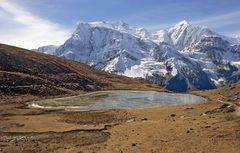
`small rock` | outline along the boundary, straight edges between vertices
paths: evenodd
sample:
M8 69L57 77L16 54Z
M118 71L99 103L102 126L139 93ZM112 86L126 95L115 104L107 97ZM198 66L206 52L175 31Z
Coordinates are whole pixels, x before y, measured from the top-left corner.
M136 119L130 119L126 121L127 123L132 122L136 121L134 120Z
M162 140L164 139L160 140L162 142L169 142L166 140Z
M223 109L231 105L227 104L223 104L223 105L219 107L219 109Z
M176 114L172 114L169 116L174 117L176 116Z
M136 146L135 142L134 144L133 142L132 146Z
M199 115L201 116L206 116L206 113L202 113L202 114Z
M183 115L181 116L179 117L181 118L185 118L185 116Z
M188 129L186 133L190 133L190 131Z
M237 110L234 108L229 108L227 111L227 113L234 112Z
M107 130L111 128L113 126L111 125L105 125L104 128L104 130Z
M210 128L212 126L207 125L209 126L205 126L205 128Z
M193 107L188 107L184 110L188 110L195 109Z
M149 120L147 118L143 118L140 120L144 121Z

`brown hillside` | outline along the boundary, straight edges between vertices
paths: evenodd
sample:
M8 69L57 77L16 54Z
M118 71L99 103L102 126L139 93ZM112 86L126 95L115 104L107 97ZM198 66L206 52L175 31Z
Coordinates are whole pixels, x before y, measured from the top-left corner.
M29 95L26 97L33 96L54 96L68 94L73 94L79 91L92 91L97 90L120 89L140 89L142 90L147 89L160 90L160 88L153 85L147 84L142 81L130 78L107 73L99 70L94 69L86 65L66 59L35 52L20 48L3 44L0 44L0 95L10 96ZM2 98L0 101L4 101Z
M201 91L197 91L191 92L202 96L203 96L207 97L212 100L215 101L222 102L233 103L239 106L240 106L240 83L235 83L233 84L227 85L216 89L210 90Z

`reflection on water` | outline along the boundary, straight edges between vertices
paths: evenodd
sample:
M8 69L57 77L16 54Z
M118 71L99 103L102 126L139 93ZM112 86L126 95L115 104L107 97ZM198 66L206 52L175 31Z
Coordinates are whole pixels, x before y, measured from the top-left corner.
M151 91L102 91L100 92L95 92L82 95L64 98L60 98L45 100L37 101L29 103L29 107L34 107L50 109L76 109L84 111L87 110L114 109L125 108L137 108L152 107L164 105L181 105L197 103L206 101L206 99L202 97L188 94L167 93Z

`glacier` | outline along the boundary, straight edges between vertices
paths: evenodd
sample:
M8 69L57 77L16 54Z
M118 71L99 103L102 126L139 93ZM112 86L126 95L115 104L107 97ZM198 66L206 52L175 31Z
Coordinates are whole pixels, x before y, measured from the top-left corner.
M238 38L231 38L224 36L212 31L205 26L193 25L184 20L178 23L174 26L166 29L156 30L148 30L144 28L133 27L123 22L108 22L104 21L88 22L83 22L79 24L72 35L63 45L56 47L40 47L37 51L46 53L73 60L89 65L94 68L103 70L109 72L136 78L142 78L152 83L155 83L165 87L169 90L183 92L190 90L202 90L209 89L236 82L240 80L240 44Z

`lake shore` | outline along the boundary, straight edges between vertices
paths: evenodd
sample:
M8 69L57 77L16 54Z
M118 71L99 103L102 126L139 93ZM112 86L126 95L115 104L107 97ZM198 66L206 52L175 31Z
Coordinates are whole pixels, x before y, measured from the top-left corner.
M240 119L238 115L237 107L229 105L225 105L219 102L210 99L208 103L177 106L165 106L154 108L119 110L71 112L60 110L52 110L32 109L26 108L24 104L2 104L0 108L0 117L1 121L0 128L0 152L173 152L220 152L225 153L238 152L240 143Z
M107 91L90 92L85 94L80 94L76 96L72 96L60 98L46 99L27 103L29 108L39 108L51 110L63 109L69 111L86 111L99 110L122 109L131 109L146 108L150 108L164 106L185 105L189 104L202 103L207 102L207 99L201 96L190 94L162 92L152 91L127 90L109 90Z

